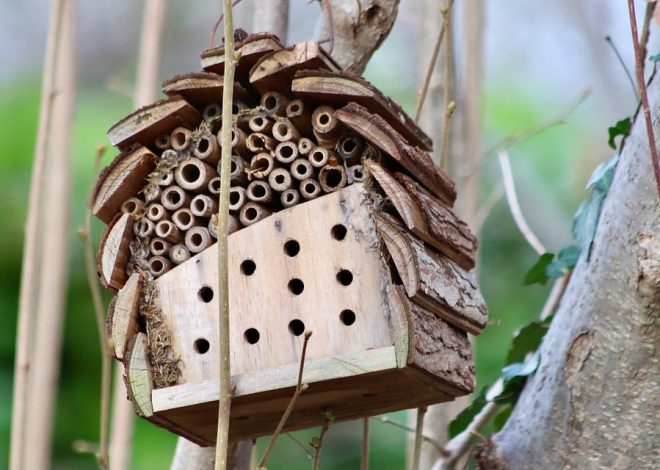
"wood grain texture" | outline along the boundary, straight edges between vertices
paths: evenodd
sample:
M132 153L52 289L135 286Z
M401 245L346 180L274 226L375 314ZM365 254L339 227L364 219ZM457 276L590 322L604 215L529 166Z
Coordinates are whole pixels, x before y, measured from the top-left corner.
M182 126L192 129L196 127L202 120L201 114L181 97L177 96L145 106L132 113L112 126L108 131L108 138L113 145L122 150L135 143L151 148L156 137L163 134L168 134L177 127Z
M333 71L340 71L339 67L318 43L311 41L306 41L262 57L254 66L250 73L250 83L262 93L271 90L287 92L291 92L291 82L298 71L313 69Z
M106 229L102 236L97 257L98 268L101 282L108 289L115 292L122 288L128 277L126 271L127 266L130 258L130 251L129 247L133 233L134 218L129 214L121 214L116 217Z
M389 215L382 213L376 216L377 229L397 269L409 297L415 302L431 311L446 321L473 334L479 334L485 326L487 319L487 310L473 274L465 271L449 259L425 247L423 243L411 235Z
M144 417L149 417L153 415L153 411L151 394L153 387L152 383L151 370L147 356L147 336L143 333L138 333L133 339L129 346L128 354L126 358L125 379L129 396L134 405L136 413Z
M249 75L250 71L257 61L264 56L280 50L284 47L280 41L276 36L269 33L257 33L250 36L244 40L236 43L235 48L236 53L241 55L237 64L235 74L236 82L245 83L249 83ZM203 69L208 72L212 72L220 75L224 75L225 57L224 46L204 50L201 56L201 61Z
M155 169L157 157L149 150L136 144L118 155L109 166L103 170L95 186L90 204L94 215L107 224L119 213L122 205L126 200L137 195L145 183L145 178Z
M181 96L189 103L194 106L199 110L203 111L204 107L210 103L221 101L223 85L223 77L214 73L206 72L199 72L180 75L175 76L163 82L161 87L163 92L169 97ZM238 82L234 82L234 98L248 105L254 105L255 103L253 98L243 86Z
M397 103L385 96L376 88L360 76L345 72L337 72L307 69L297 73L291 85L291 91L303 98L338 106L342 106L348 101L352 101L366 108L372 113L379 115L407 141L413 145L419 146L425 150L431 150L433 145L431 140L414 122Z
M120 360L124 359L127 346L138 331L138 315L141 298L142 278L139 273L133 273L119 291L113 302L109 311L107 323L108 331L108 335L112 342L114 357Z

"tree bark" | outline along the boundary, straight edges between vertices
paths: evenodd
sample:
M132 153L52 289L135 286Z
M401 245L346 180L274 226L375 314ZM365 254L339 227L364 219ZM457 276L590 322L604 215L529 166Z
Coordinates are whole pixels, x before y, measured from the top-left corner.
M289 4L289 0L256 0L254 8L254 19L253 24L254 28L254 32L261 32L266 31L278 36L282 43L286 45L287 39Z
M368 0L364 1L328 0L332 22L332 31L330 30L327 12L321 17L322 27L317 29L322 32L318 34L319 39L332 38L332 44L327 43L323 45L328 49L332 49L332 57L346 70L359 74L363 72L370 58L387 36L391 29L397 16L399 0Z
M612 185L603 207L590 261L581 260L578 264L560 306L541 347L541 362L538 370L527 382L513 413L503 430L479 448L478 458L483 468L547 469L562 468L660 469L660 453L658 446L658 418L660 414L660 350L658 343L660 332L660 205L651 167L645 127L642 119L637 119L623 151ZM648 88L655 116L660 115L660 81L656 78Z

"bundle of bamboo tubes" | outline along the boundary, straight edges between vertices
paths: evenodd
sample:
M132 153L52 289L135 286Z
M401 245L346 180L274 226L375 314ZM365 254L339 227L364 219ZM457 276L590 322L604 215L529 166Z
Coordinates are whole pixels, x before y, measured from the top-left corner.
M251 107L237 100L233 110L229 233L255 223L275 212L341 189L354 182L363 182L362 157L371 154L377 151L359 136L342 125L334 114L335 110L330 106L309 107L304 101L275 91L267 91L261 95L257 104ZM156 278L212 245L217 237L217 200L220 187L220 104L212 101L203 108L201 125L194 127L179 126L169 133L155 136L152 147L157 158L155 170L147 176L148 183L137 195L124 201L120 210L136 219L132 229L143 250L133 250L133 257L144 257L128 263L130 275L137 265Z

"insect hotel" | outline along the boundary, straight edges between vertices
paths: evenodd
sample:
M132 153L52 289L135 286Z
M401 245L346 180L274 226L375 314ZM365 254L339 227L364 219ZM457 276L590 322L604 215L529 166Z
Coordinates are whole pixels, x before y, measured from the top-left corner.
M454 184L430 159L431 141L398 106L359 76L344 72L317 43L308 42L285 48L276 37L266 34L248 35L237 33L239 60L234 87L229 228L229 269L231 376L235 390L231 406L230 441L272 434L296 387L305 332L313 331L306 353L303 381L310 386L300 397L284 428L288 431L322 425L326 419L345 420L453 400L474 390L474 368L468 334L480 334L488 317L474 274L476 239L451 210L456 196ZM203 72L176 76L162 84L168 98L138 110L114 125L107 134L120 153L101 175L91 202L94 214L106 224L98 256L98 271L104 286L116 294L109 309L108 330L115 357L123 363L128 395L139 415L202 446L215 444L219 394L217 215L224 52L222 46L202 53Z

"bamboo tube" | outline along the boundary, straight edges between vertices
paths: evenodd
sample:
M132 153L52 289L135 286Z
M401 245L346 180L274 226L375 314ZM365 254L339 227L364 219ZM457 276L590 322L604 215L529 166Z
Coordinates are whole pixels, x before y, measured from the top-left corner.
M247 193L245 188L241 187L231 187L229 193L229 208L230 212L236 212L240 211L243 206L247 203Z
M282 192L292 187L292 178L290 172L284 168L275 168L270 174L268 178L268 183L273 190L278 192Z
M221 181L219 176L215 177L210 180L208 186L207 184L208 191L212 194L216 195L219 194L220 190L220 185Z
M354 183L363 182L366 180L366 175L363 169L362 165L354 165L347 168L348 183L350 184Z
M192 132L188 129L184 127L178 127L173 130L170 136L171 141L171 145L174 150L179 151L185 150L190 147L192 140Z
M249 169L247 170L247 174L248 180L261 179L265 179L272 172L275 167L275 160L270 154L266 153L259 153L252 158Z
M200 194L193 198L190 204L190 210L193 216L204 218L210 218L213 214L217 212L217 205L216 200L206 195Z
M184 262L190 258L190 253L187 247L183 244L176 244L171 247L169 251L169 257L172 262L176 265L178 265Z
M266 205L270 204L273 196L271 187L269 186L267 182L260 180L256 180L249 184L246 191L248 199L251 201Z
M162 191L160 199L162 206L169 211L175 211L183 207L187 207L189 204L192 198L185 190L178 186L171 186Z
M155 230L155 225L153 221L147 218L143 218L134 224L134 233L139 237L143 238L150 237L154 234Z
M311 117L302 100L296 99L288 103L285 111L286 116L303 135L312 135Z
M312 124L314 135L315 135L320 146L331 149L335 148L344 131L343 127L334 115L334 109L329 106L321 106L316 108L312 114Z
M240 224L237 217L235 215L229 214L228 223L228 233L230 234L240 229ZM213 214L210 219L208 225L209 235L210 233L211 237L217 239L217 226L218 228L217 219L217 214Z
M273 124L272 120L265 116L258 115L250 118L248 125L250 131L260 133L268 133L271 131Z
M288 208L294 206L300 202L300 193L295 188L291 188L282 192L280 199L281 203L284 208Z
M160 238L153 238L150 243L149 246L150 253L155 256L162 256L166 255L169 251L171 247L170 243Z
M186 208L182 208L174 212L172 216L172 221L176 226L179 230L184 231L188 230L193 227L196 223L196 219L190 210Z
M147 218L148 218L154 222L159 222L159 221L167 218L167 213L163 205L157 203L153 203L146 207L146 214Z
M347 182L348 183L346 170L343 165L335 165L329 164L320 169L318 180L324 192L329 193L340 189L346 186Z
M149 269L150 273L155 277L159 277L166 272L171 269L172 265L170 260L162 256L154 256L148 261Z
M334 152L322 147L316 147L309 153L308 158L312 166L316 168L320 168L324 166L328 163L330 159L331 153L334 154Z
M145 206L145 202L136 197L131 197L124 202L121 207L121 212L130 214L136 218L140 212L141 213Z
M181 162L174 172L174 179L180 187L186 190L196 192L203 192L207 190L209 181L216 176L216 172L213 167L195 158L189 158Z
M220 126L221 122L221 108L220 104L216 103L210 103L204 108L202 116L204 121L208 124L212 132L217 132Z
M341 139L336 149L347 165L354 165L360 163L362 153L364 149L364 141L356 135L350 135Z
M297 158L299 154L298 147L295 143L290 141L280 142L277 146L275 150L275 157L277 161L283 164L289 164Z
M248 140L248 136L244 130L234 124L232 127L231 135L232 137L231 142L232 152L245 157L250 155L249 154L248 150L252 151L247 145ZM220 132L218 132L218 143L220 143Z
M158 180L157 184L160 186L166 187L171 185L174 181L174 173L173 171L169 171L167 172L162 174Z
M147 203L159 200L161 196L161 190L159 186L155 184L148 184L142 191L146 203Z
M218 143L216 138L211 135L203 134L194 142L193 155L203 161L211 165L217 164L220 158L220 152Z
M311 139L304 137L298 140L298 150L300 155L308 155L315 147L315 145Z
M272 130L272 134L275 139L281 142L289 141L293 140L297 141L301 136L301 135L297 128L287 119L278 119L274 124Z
M171 148L171 139L170 135L166 134L162 134L158 136L157 136L154 142L155 147L160 150L167 150Z
M161 220L156 224L155 231L156 236L162 239L166 240L171 243L179 243L183 240L183 236L181 232L174 223L168 220Z
M295 179L300 181L305 180L314 176L314 170L310 162L307 159L299 158L292 163L290 168L291 174Z
M253 153L265 152L269 152L273 150L276 146L276 141L268 135L261 133L251 133L247 138L246 142L246 146L249 151Z
M244 205L240 212L239 216L239 220L242 225L247 227L269 216L271 213L270 211L259 204L255 202L249 202Z
M198 253L209 247L212 243L212 239L209 233L208 228L204 227L196 226L187 231L185 237L185 244L191 253Z
M308 179L301 181L299 189L300 194L303 199L307 201L313 199L317 197L321 194L321 187L318 181L312 178L308 178Z
M230 182L232 186L237 185L245 185L248 180L247 168L247 164L245 160L241 157L237 155L232 155L230 166ZM220 170L218 167L218 173Z
M279 93L274 91L270 91L263 94L260 103L267 113L271 115L286 116L286 107L289 102L289 98Z

